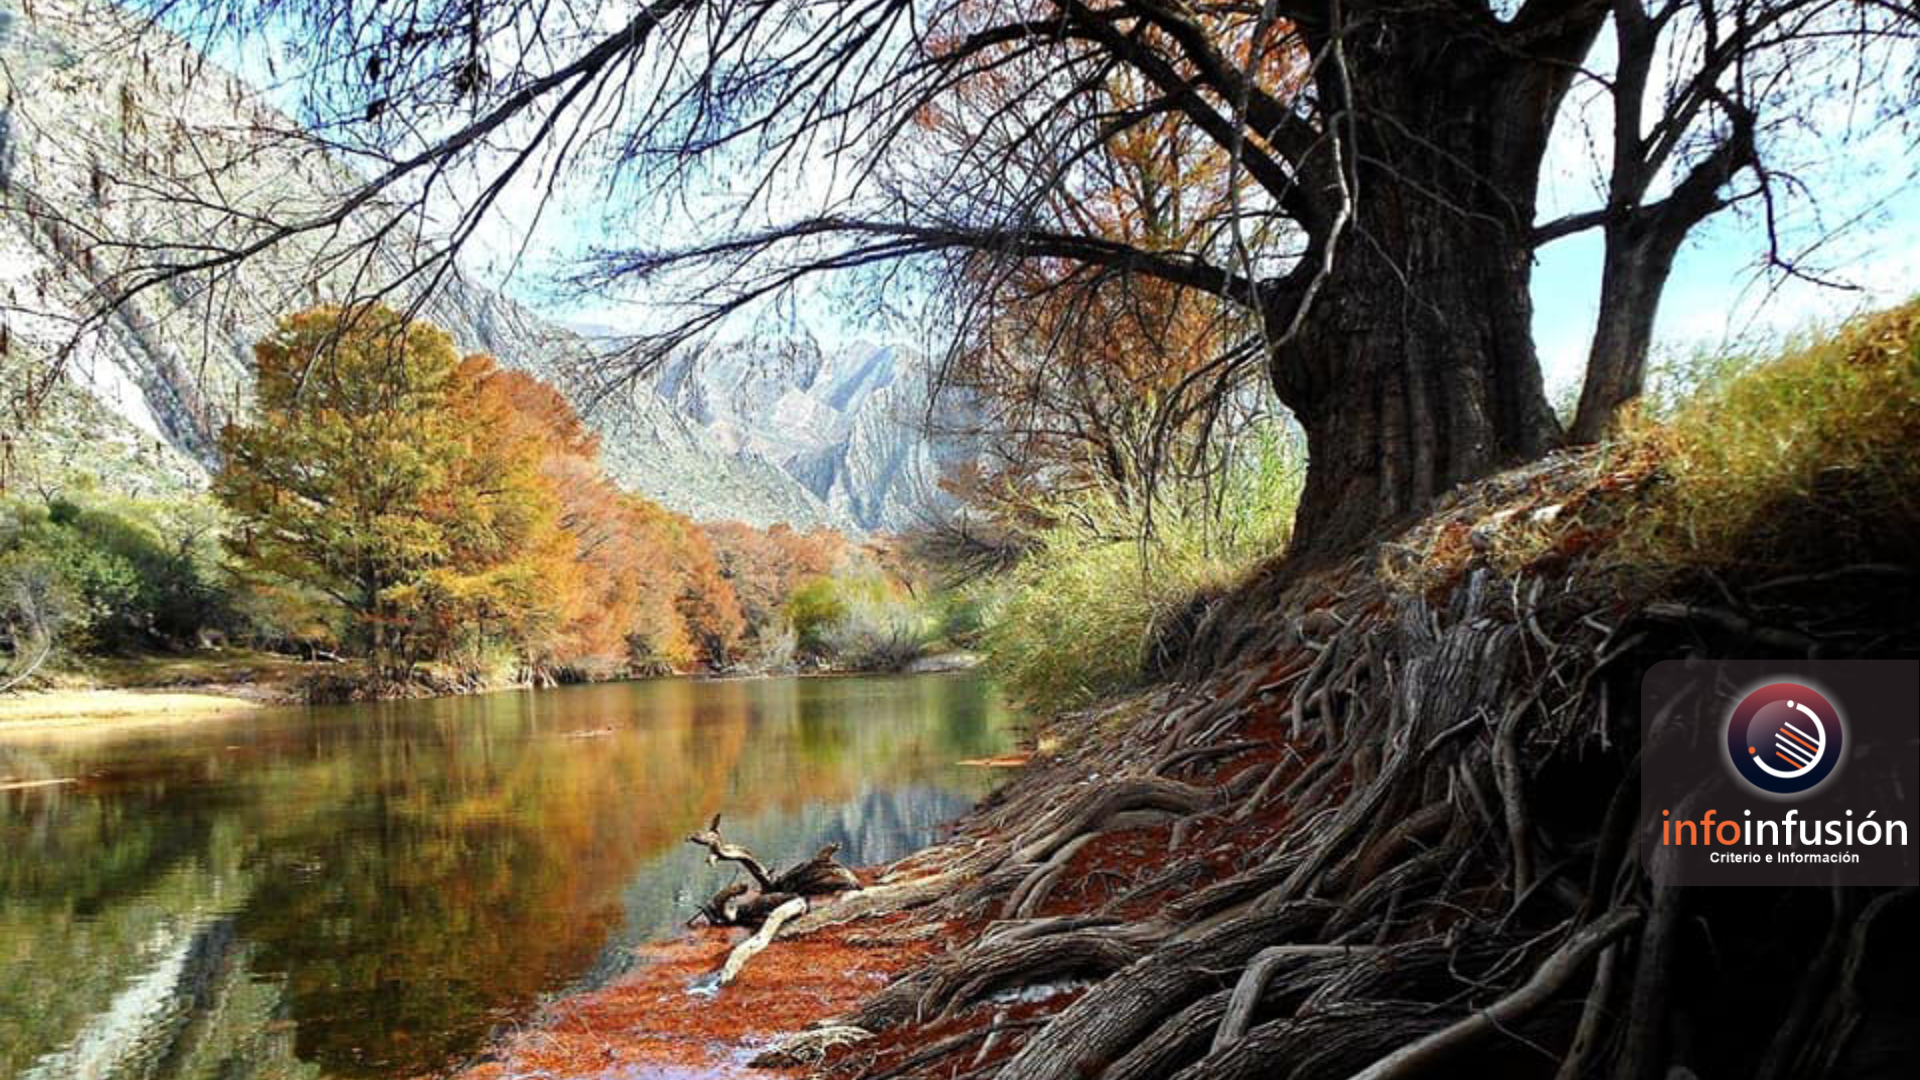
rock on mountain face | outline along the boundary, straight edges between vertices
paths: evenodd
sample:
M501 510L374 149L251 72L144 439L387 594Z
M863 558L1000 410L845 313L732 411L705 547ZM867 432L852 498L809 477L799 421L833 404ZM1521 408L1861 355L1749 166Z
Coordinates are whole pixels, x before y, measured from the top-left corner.
M127 242L246 241L262 226L210 208L224 201L294 220L357 184L353 174L320 152L242 81L218 71L186 43L96 0L0 0L0 401L48 377L55 352L94 306L101 284L130 257ZM121 469L137 458L162 477L197 472L212 464L218 428L247 398L252 343L283 313L402 281L415 263L404 230L395 230L367 257L352 254L393 209L375 203L327 237L283 243L225 273L170 282L146 290L82 339L30 431L1 430L5 451L53 456L63 468ZM608 466L621 483L691 517L806 526L848 522L779 466L753 453L736 453L682 415L650 385L635 384L596 402L588 418L601 433ZM422 314L450 331L459 345L541 375L574 394L567 377L591 351L586 340L453 273L432 292ZM85 418L90 436L77 441L57 426ZM89 460L88 445L118 448L104 459Z
M777 464L838 516L865 530L902 530L921 524L946 498L937 486L941 472L972 457L964 441L940 433L958 430L946 402L928 415L930 366L924 357L893 347L856 343L828 353L807 342L779 346L735 344L678 356L655 373L653 386L721 446Z

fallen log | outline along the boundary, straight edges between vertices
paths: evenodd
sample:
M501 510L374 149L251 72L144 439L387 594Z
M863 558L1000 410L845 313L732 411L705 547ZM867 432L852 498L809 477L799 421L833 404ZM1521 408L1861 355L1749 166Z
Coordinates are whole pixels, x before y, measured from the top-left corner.
M838 843L830 843L822 848L810 859L785 871L771 883L770 891L792 893L804 896L817 896L855 890L861 887L858 878L851 870L837 861Z
M708 849L707 864L712 867L722 861L733 862L745 869L762 889L771 891L772 880L765 868L749 850L726 842L719 833L722 815L716 813L706 829L688 836L686 842Z
M753 880L752 885L738 881L727 886L701 906L689 923L702 919L714 926L759 927L789 901L829 895L861 888L855 873L836 860L838 844L827 844L810 859L774 877L750 850L727 841L720 833L721 815L715 814L706 829L688 836L686 842L708 849L707 865L730 862L742 867Z

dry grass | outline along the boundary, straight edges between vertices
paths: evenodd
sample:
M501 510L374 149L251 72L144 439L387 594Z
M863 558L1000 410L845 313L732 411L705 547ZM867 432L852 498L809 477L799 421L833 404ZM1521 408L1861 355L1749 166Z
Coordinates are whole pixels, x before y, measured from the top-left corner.
M1633 415L1605 446L1553 456L1460 490L1409 532L1383 546L1379 573L1401 590L1438 596L1458 583L1473 565L1486 565L1509 578L1552 571L1567 561L1594 552L1593 573L1616 573L1642 587L1693 570L1733 576L1774 573L1785 569L1899 562L1906 557L1920 528L1920 301L1857 319L1829 334L1809 337L1756 364L1709 358L1698 362L1712 372L1661 417Z
M1800 342L1759 366L1708 382L1664 422L1630 422L1614 453L1655 458L1663 481L1624 530L1622 557L1667 567L1772 566L1887 558L1908 547L1920 522L1920 300L1854 320L1832 334Z

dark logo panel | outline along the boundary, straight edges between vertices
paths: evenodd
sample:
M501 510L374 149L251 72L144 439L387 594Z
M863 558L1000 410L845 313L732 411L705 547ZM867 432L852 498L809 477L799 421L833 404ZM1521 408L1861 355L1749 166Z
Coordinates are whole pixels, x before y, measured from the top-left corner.
M1640 855L1654 882L1666 885L1920 885L1920 686L1920 660L1751 661L1673 660L1650 667L1642 682Z

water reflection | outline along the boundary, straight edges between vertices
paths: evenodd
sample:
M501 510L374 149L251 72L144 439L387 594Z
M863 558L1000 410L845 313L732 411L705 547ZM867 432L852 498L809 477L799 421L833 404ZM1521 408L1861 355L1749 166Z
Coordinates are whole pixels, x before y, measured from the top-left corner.
M543 993L620 969L627 945L669 933L730 871L707 868L679 839L716 809L728 813L727 833L783 866L834 840L852 861L884 861L926 841L992 780L954 763L1001 749L1005 723L984 683L967 677L639 683L429 702L276 712L227 723L113 735L10 735L0 742L0 775L79 776L81 785L0 794L0 1077L383 1077L430 1070L471 1051L495 1023L525 1013Z

